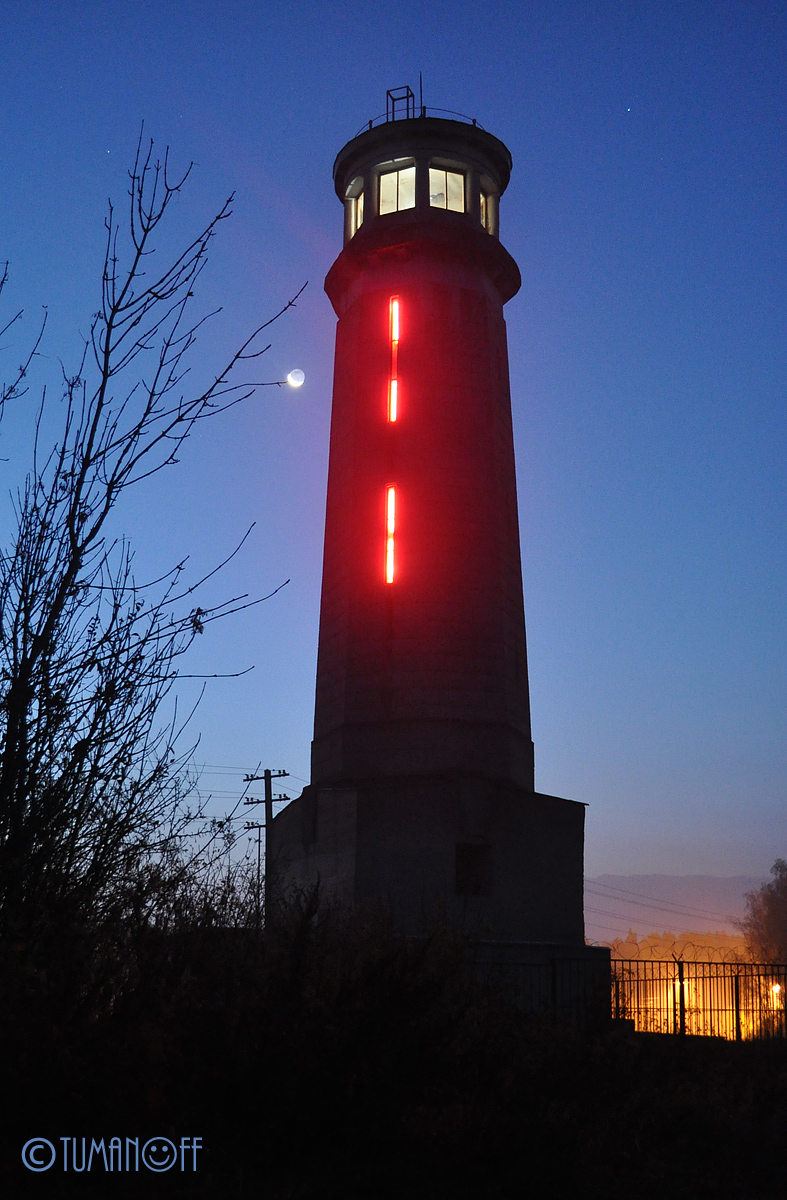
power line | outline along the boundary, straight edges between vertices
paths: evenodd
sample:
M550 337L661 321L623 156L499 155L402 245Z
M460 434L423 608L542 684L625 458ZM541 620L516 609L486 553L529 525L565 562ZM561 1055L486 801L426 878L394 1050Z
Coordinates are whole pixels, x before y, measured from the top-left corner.
M616 937L621 937L620 931L619 927L611 927L604 924L593 921L593 922L588 923L592 925L593 929L602 930L615 934ZM634 932L636 931L630 929L629 931Z
M666 904L655 904L633 900L620 900L620 904L645 908L652 911L665 912L676 916L707 920L721 920L727 922L731 919L729 915L718 912L709 912L702 910L697 910ZM596 896L602 899L618 901L619 898L601 893L589 891L589 896Z
M236 766L206 763L194 763L194 768L202 773L215 773L238 774L242 776L249 774L253 774L257 768L249 768ZM307 785L309 781L290 774L290 778Z
M626 895L635 896L641 899L648 899L661 901L664 897L654 897L627 889L620 888L615 885L607 884L593 878L585 878L584 885L589 888L596 887L605 889L615 892L621 892Z
M588 906L584 909L586 913L593 913L614 918L620 917L621 923L627 923L636 920L636 914L634 917L624 914L619 914L605 910L601 910ZM681 932L711 932L713 931L689 930Z
M207 798L216 799L227 799L231 800L246 795L247 789L239 790L227 790L208 788L197 789ZM289 795L285 796L287 800L294 799L294 796Z
M644 907L658 909L662 911L674 912L680 915L697 916L716 919L729 920L729 915L716 911L706 910L680 905L673 905L661 898L648 897L642 894L622 889L612 889L612 885L596 885L601 887L624 892L626 896L639 897L641 899L625 899L612 894L608 891L596 890L591 881L586 881L585 886L586 891L605 899L612 899L621 903L634 904ZM642 903L648 900L656 900L655 904Z

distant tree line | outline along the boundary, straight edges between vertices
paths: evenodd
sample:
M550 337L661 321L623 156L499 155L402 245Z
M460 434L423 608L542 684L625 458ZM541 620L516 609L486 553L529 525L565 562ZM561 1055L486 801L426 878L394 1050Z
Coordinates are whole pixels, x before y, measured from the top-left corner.
M687 961L722 962L749 961L749 953L746 941L742 935L731 934L724 931L683 931L677 934L670 931L660 933L652 932L641 938L631 929L625 938L617 938L609 943L614 958L623 959L662 960L683 959Z
M753 961L787 964L787 861L778 858L771 869L771 879L759 889L747 893L746 915L739 923Z

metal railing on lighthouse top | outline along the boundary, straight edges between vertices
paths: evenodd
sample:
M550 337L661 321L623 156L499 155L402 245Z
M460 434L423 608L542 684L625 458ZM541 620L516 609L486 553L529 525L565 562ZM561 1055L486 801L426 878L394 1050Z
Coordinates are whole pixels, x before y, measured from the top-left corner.
M386 110L368 121L358 132L356 136L383 123L405 119L414 119L418 116L424 118L430 115L443 116L469 124L476 128L483 129L477 119L454 110L424 105L422 101L417 106L415 94L408 85L398 88L388 89L386 93Z

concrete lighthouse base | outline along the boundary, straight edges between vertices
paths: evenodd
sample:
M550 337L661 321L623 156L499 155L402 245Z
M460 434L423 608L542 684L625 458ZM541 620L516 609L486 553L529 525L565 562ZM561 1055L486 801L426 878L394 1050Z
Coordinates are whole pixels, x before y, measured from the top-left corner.
M319 881L322 899L350 907L380 902L390 911L398 933L415 936L440 919L480 940L510 943L549 943L583 948L583 864L584 804L479 778L411 777L363 781L350 786L310 786L273 821L272 851L277 874L273 884L279 896L292 888L311 888Z
M479 979L493 977L509 991L517 1007L534 1015L591 1028L603 1027L610 1017L610 950L584 945L583 870L584 804L482 779L431 776L363 781L350 786L310 786L273 820L274 895L320 886L320 902L350 908L381 904L391 915L396 933L416 937L442 921L471 939L472 964Z

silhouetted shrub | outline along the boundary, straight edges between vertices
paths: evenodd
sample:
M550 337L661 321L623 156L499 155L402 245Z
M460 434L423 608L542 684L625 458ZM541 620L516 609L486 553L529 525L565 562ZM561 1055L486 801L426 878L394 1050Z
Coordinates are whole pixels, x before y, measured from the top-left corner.
M164 929L147 924L120 936L74 935L62 965L53 951L6 947L2 961L3 1094L16 1097L6 1135L9 1175L39 1195L262 1197L268 1200L512 1197L549 1187L549 1194L637 1198L779 1195L787 1158L783 1134L787 1108L787 1047L779 1043L744 1044L610 1033L592 1036L535 1022L511 1009L504 994L472 982L465 945L443 929L420 941L397 939L383 913L316 912L315 897L295 897L265 937L239 918L233 927L217 925L214 906L185 903ZM202 1136L205 1148L196 1175L27 1177L18 1163L22 1141L33 1136Z

